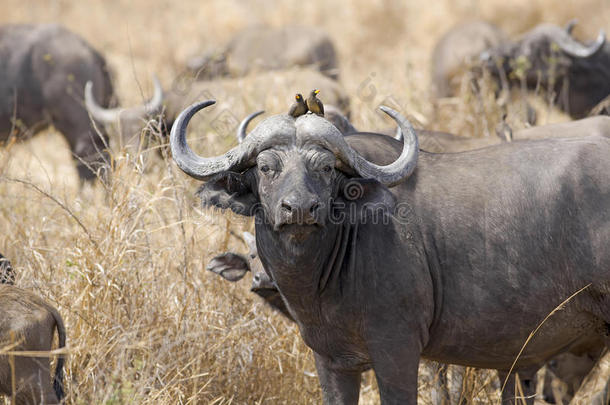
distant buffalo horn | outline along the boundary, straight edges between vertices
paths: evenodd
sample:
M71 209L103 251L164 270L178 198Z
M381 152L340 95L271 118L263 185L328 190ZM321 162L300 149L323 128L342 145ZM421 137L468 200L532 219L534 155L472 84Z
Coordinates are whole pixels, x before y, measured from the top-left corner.
M577 24L578 23L578 19L571 19L566 25L564 28L565 31L569 34L571 34L574 28Z
M247 135L246 131L249 124L251 120L265 112L264 110L260 110L249 115L241 121L241 122L237 130L236 136L239 143L242 143L244 139L245 139Z
M566 27L566 30L561 30L552 38L564 52L571 56L579 58L586 58L591 56L598 52L604 45L606 40L605 33L603 29L599 31L598 37L596 39L591 45L584 45L573 38L570 34L571 29L573 28L573 24Z
M283 142L286 135L282 131L254 130L238 145L221 156L205 158L197 155L191 150L186 141L186 131L189 121L196 112L215 103L214 99L202 102L195 103L181 112L171 129L170 142L173 157L179 167L188 175L200 180L206 180L217 174L228 171L239 171L255 165L255 158L261 151L274 147L278 142ZM408 177L414 170L417 163L419 147L416 133L408 120L394 110L381 105L380 109L396 121L404 136L403 148L401 154L395 162L385 166L379 166L366 160L348 145L341 133L333 126L325 120L312 114L301 116L296 120L321 120L332 127L332 131L321 125L319 133L312 134L313 140L321 144L330 150L348 167L364 178L374 179L388 186L396 185ZM292 119L286 115L287 120Z
M394 138L400 141L404 140L403 139L403 135L400 127L397 127L395 131Z
M93 83L90 81L87 82L85 88L85 104L87 109L96 121L106 124L116 123L120 116L129 116L135 119L142 118L150 114L160 111L163 101L163 93L161 85L157 77L153 75L153 79L154 92L152 98L142 106L135 107L127 109L122 107L108 109L101 106L97 103L93 95Z

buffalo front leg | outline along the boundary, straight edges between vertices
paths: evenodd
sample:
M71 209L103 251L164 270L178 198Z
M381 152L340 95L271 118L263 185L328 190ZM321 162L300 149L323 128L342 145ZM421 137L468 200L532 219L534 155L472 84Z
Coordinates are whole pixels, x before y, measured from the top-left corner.
M407 345L403 342L394 344L381 344L377 347L370 348L370 354L373 361L373 367L379 388L381 403L383 405L392 405L396 404L407 405L417 405L418 369L420 357L419 345Z
M335 369L329 359L315 353L315 361L319 380L323 395L323 403L326 405L358 405L361 376L361 372L348 372Z

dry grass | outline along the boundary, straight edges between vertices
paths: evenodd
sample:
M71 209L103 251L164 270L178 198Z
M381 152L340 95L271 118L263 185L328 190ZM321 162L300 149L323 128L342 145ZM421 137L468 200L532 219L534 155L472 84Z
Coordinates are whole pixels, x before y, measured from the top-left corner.
M179 172L172 163L150 150L144 164L137 164L115 151L112 180L106 188L98 183L80 188L67 146L59 135L49 130L28 141L0 149L0 251L12 260L20 286L36 292L60 309L67 323L70 351L67 382L69 404L280 403L319 403L320 397L312 356L301 340L296 327L268 309L248 291L248 281L231 285L203 270L213 254L230 249L245 252L245 246L229 232L251 229L251 224L233 216L201 211L193 193L198 185ZM492 20L513 34L541 21L562 23L577 16L582 23L576 34L592 37L601 26L610 32L610 5L607 0L565 1L558 7L552 0L426 2L381 0L336 1L209 1L129 0L79 2L66 0L46 1L3 0L0 22L60 22L86 38L105 54L114 72L118 95L125 104L138 103L150 92L150 75L155 71L168 87L187 58L200 50L220 44L241 28L254 23L285 24L301 23L322 26L335 39L340 55L342 84L352 99L352 116L357 127L372 129L390 125L374 109L385 100L391 100L416 120L432 128L459 132L481 132L485 125L493 127L499 113L493 102L464 96L435 112L429 94L428 61L434 41L452 24L462 19L480 17ZM468 403L497 402L498 382L487 374L468 373L462 384L469 389ZM245 90L230 101L233 109L252 111L256 95ZM361 404L378 403L374 379L369 372L363 383ZM284 89L281 97L267 101L269 113L288 107L294 89ZM431 374L421 380L420 403L432 403ZM210 145L213 150L225 149L234 140L213 136ZM542 102L540 122L566 119L558 112L547 115ZM366 92L373 84L376 94Z

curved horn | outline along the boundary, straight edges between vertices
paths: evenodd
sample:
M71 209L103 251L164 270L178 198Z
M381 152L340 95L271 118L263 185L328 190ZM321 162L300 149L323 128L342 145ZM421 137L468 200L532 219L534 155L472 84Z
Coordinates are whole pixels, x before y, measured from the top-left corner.
M275 122L279 125L287 124L285 130L270 131L265 130L252 134L244 139L242 143L220 156L207 158L196 155L186 143L186 129L190 120L195 113L204 108L215 103L214 99L193 104L180 113L172 127L170 137L170 144L173 157L180 169L190 176L200 180L206 180L219 173L234 170L242 169L255 164L252 160L260 151L274 146L286 139L294 139L295 133L286 133L288 129L294 130L292 116L276 116L269 119L281 119ZM417 135L408 120L394 110L381 105L380 109L394 119L397 123L405 137L402 152L396 161L386 166L380 166L369 162L348 145L341 133L329 122L324 119L312 114L301 116L296 120L320 120L334 129L329 132L311 134L328 148L334 151L338 158L362 177L374 179L385 185L390 186L396 185L411 175L417 164L419 148Z
M604 45L606 40L604 29L600 30L597 39L590 45L584 45L573 38L567 31L563 30L559 31L559 33L552 38L564 52L573 57L582 58L586 58L591 56L598 52Z
M192 151L186 142L186 129L191 118L198 111L215 103L214 99L193 104L180 113L172 126L170 136L170 145L173 158L181 169L190 176L200 180L206 180L213 176L222 172L243 170L256 164L253 159L261 151L272 147L283 142L290 142L294 137L294 122L291 116L275 116L277 125L286 125L285 128L280 128L276 131L269 131L264 129L257 133L252 133L244 139L244 141L224 154L216 157L200 157Z
M394 186L410 176L416 167L418 158L419 146L417 136L414 129L408 120L395 110L385 106L378 107L395 120L404 137L402 153L395 162L385 166L379 166L366 160L349 147L348 156L350 166L359 174L365 178L372 178L387 186Z
M95 100L92 89L93 85L92 81L87 81L85 88L85 104L86 108L91 114L94 119L99 122L106 124L112 123L117 121L120 112L119 109L107 109L99 105Z
M578 23L578 19L575 18L568 21L565 26L564 29L567 33L571 35L574 28L577 24Z
M379 108L395 120L404 136L403 147L401 154L393 163L385 166L379 166L367 160L350 146L338 130L329 122L312 114L300 116L296 121L312 121L312 125L305 128L305 133L312 133L312 141L319 143L323 147L333 152L346 168L364 178L373 179L387 186L394 186L410 176L414 170L417 164L419 149L418 139L415 131L407 119L393 109L383 106ZM333 130L321 130L314 133L320 124L316 123L317 118L323 120L332 126Z
M140 118L152 113L159 111L162 106L163 100L163 91L160 83L156 75L153 75L153 79L154 93L150 100L143 105L129 109L120 108L114 108L108 109L101 106L97 103L93 95L93 83L89 80L85 86L85 106L95 120L105 124L116 123L121 113Z
M154 90L153 95L149 101L145 103L143 107L146 112L151 113L159 111L161 109L163 101L163 92L162 87L156 75L152 76L153 86Z
M244 140L247 135L246 131L249 124L251 120L265 112L264 110L260 110L249 115L241 121L241 122L237 130L236 135L238 142L240 143Z
M394 138L400 141L404 140L403 139L403 134L401 128L398 126L396 129L395 133Z

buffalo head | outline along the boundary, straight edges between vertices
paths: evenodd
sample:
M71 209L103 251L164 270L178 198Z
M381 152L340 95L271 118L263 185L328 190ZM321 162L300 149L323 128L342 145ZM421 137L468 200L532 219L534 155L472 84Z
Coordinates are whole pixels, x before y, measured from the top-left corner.
M330 220L336 219L336 208L347 200L352 203L350 211L364 201L389 206L393 204L393 198L385 186L393 186L408 177L415 170L418 154L418 143L414 130L408 121L397 112L386 107L380 107L397 122L405 136L402 153L396 161L386 166L379 166L368 161L349 146L340 131L324 118L311 113L295 118L288 115L275 115L264 120L237 146L221 156L205 158L195 154L186 143L186 129L189 121L196 112L214 103L214 101L205 101L193 105L181 112L172 128L170 142L173 158L181 169L193 178L207 181L198 192L204 205L230 209L241 215L253 216L272 232L284 235L283 241L296 242L301 241L311 234L325 229Z

